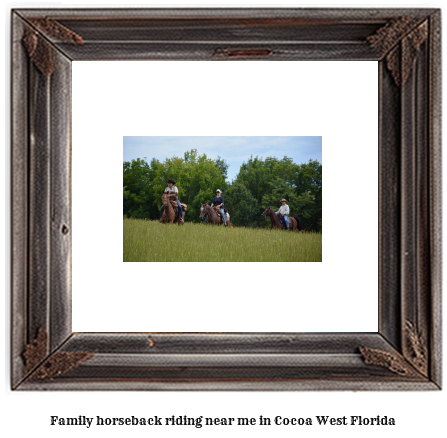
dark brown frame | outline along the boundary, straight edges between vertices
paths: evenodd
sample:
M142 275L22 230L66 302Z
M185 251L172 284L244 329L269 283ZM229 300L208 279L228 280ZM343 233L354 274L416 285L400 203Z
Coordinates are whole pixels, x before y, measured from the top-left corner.
M49 9L19 9L12 11L12 363L11 388L26 390L80 389L183 390L426 390L441 389L441 18L439 9ZM71 60L183 59L224 61L239 60L378 60L379 90L379 333L71 333Z

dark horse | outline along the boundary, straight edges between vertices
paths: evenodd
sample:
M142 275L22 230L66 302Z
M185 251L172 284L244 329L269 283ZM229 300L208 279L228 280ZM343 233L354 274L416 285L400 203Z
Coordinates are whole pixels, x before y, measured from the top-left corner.
M264 212L261 216L263 217L270 216L271 222L271 228L284 229L285 229L285 225L283 225L275 212L269 206ZM288 230L290 231L294 231L296 230L301 231L301 225L300 218L298 217L289 217L289 226Z

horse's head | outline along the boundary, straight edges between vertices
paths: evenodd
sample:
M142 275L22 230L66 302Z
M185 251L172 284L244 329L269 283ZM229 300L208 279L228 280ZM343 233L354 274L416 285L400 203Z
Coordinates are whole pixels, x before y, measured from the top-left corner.
M262 214L261 216L264 217L269 216L272 212L272 208L271 210L270 205Z
M168 196L168 194L167 193L163 193L162 200L163 206L165 207L167 206L169 201Z
M206 208L207 204L202 204L201 202L201 207L200 211L201 210L199 218L204 218L204 217L207 213Z

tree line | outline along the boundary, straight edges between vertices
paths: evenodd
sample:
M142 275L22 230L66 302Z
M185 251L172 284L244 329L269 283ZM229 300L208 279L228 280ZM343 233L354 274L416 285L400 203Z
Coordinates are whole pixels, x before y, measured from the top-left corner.
M242 164L236 177L232 182L227 182L228 164L222 157L212 160L204 154L200 155L193 149L184 153L183 157L166 158L163 162L153 159L149 162L143 159L138 159L123 163L123 216L128 217L154 219L158 218L161 206L161 196L169 178L174 179L178 188L180 201L188 205L186 217L187 222L202 222L199 218L201 203L210 203L215 195L216 188L222 189L225 205L231 215L231 221L235 226L256 227L268 227L271 219L265 219L260 216L269 205L276 211L279 207L282 198L288 199L291 216L300 216L303 228L314 231L322 231L322 166L317 160L310 160L306 163L295 164L292 159L287 157L280 159L273 157L262 158L252 157Z

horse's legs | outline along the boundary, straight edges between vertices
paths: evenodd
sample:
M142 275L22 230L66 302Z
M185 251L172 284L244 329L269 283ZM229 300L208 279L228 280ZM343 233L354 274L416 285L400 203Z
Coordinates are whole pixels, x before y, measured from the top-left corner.
M182 208L182 213L180 216L180 212L178 209L178 217L177 221L178 225L183 225L184 223L183 221L182 223L182 218L184 221L184 213Z
M293 218L289 218L289 231L294 231L296 228L296 224Z
M184 225L184 221L183 223L180 219L180 214L179 217L178 222L177 222L179 226L182 225ZM184 219L184 211L182 214L182 219Z

